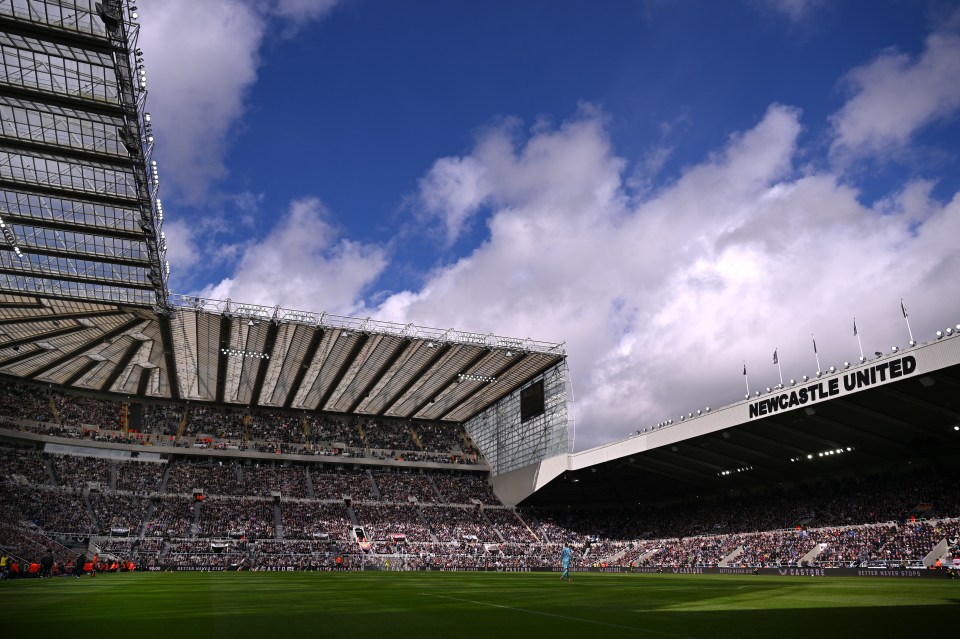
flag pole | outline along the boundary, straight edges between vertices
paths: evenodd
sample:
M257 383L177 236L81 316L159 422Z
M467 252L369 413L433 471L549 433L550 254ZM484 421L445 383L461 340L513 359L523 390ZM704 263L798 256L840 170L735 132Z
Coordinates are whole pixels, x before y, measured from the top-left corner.
M901 307L904 318L908 329L908 333L910 338L910 344L911 346L915 345L915 342L910 325L908 315L902 297L901 300Z
M820 364L818 353L814 335L812 332L811 335L813 342L813 347L815 355L817 366L817 370L818 376L822 371Z
M778 356L778 349L775 349L774 356L774 363L777 365L780 382L780 387L783 388L783 382L782 371Z
M854 334L857 338L860 352L860 363L865 362L865 359L862 346L862 342L857 329L856 320L854 316Z

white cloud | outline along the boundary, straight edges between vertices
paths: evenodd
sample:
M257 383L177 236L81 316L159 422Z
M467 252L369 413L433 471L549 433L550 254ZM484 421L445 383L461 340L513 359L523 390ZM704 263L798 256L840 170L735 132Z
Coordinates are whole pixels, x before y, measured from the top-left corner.
M350 314L358 311L362 294L386 266L385 252L382 248L343 239L329 219L331 215L317 198L309 198L293 202L288 212L262 241L251 243L242 249L238 266L231 276L194 294L216 299L231 299L242 302L307 310L323 310L340 314Z
M153 112L161 174L166 188L189 200L197 201L204 196L211 182L222 177L226 171L223 161L229 133L243 113L246 93L256 80L259 61L258 52L264 35L265 21L253 8L238 0L210 0L200 3L189 0L169 0L161 3L146 3L140 12L143 25L139 43L145 54L149 93L148 108Z
M278 23L286 34L295 31L297 27L328 14L339 0L279 0L267 4L243 0L165 0L145 3L139 12L143 26L138 44L144 50L149 89L148 110L152 110L161 174L165 183L165 194L192 203L201 202L213 182L225 176L224 154L244 112L247 93L256 81L260 60L260 50L274 23Z
M958 14L943 28L927 37L923 52L915 58L894 49L884 51L868 64L858 67L847 74L845 81L851 92L850 100L832 117L834 135L833 152L844 154L859 154L878 153L906 145L917 130L953 115L960 109L960 34Z
M825 4L824 0L753 0L759 6L776 12L786 16L795 22L799 22L803 20Z
M867 349L886 350L907 340L899 309L899 296L906 296L918 336L960 318L955 282L960 266L954 238L960 235L960 197L947 204L931 199L929 183L911 183L873 209L860 204L857 192L827 173L797 174L794 164L801 125L799 111L775 104L752 129L731 137L725 147L638 203L632 203L624 186L625 162L614 154L601 117L586 112L555 130L538 129L518 143L510 131L492 130L480 139L469 156L439 160L421 184L421 199L435 203L435 214L459 216L481 196L491 209L488 238L470 254L430 275L422 288L388 297L373 313L384 319L567 343L577 400L578 447L598 444L687 411L736 401L743 393L742 361L746 360L754 388L778 382L771 357L777 347L787 377L811 373L815 367L809 332L815 331L824 367L860 356L850 328L855 314ZM456 167L455 179L447 179L436 167Z

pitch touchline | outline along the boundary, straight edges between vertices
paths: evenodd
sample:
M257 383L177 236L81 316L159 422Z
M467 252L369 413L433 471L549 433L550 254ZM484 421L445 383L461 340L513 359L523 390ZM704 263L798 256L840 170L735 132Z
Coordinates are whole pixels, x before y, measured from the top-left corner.
M497 604L428 593L421 592L421 595L480 605L484 606L493 607L543 616L552 617L604 626L620 628L643 633L659 635L684 639L691 639L686 636L634 627L575 617L520 608Z

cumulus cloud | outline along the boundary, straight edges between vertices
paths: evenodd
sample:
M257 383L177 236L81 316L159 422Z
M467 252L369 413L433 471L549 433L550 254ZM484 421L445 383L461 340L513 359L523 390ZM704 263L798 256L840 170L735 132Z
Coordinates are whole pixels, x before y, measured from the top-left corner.
M324 310L340 314L354 314L361 304L361 295L387 265L385 251L380 247L362 244L344 239L331 221L331 214L317 198L308 198L293 202L288 211L267 236L242 248L238 265L232 276L194 293L202 297L237 300L241 302L308 310Z
M894 49L883 51L874 60L849 72L844 81L850 92L850 99L832 119L834 138L832 150L836 153L856 155L878 153L906 145L917 131L931 124L954 115L960 108L960 26L960 14L956 14L944 27L928 36L923 52L914 57Z
M260 51L272 19L286 32L295 31L296 27L326 16L339 0L277 0L268 4L241 0L165 0L144 4L140 11L143 27L138 43L145 53L149 92L148 109L154 112L153 120L166 195L194 204L202 201L212 183L226 175L224 157L229 140L244 112L247 93L256 81L260 60Z
M851 328L855 315L867 349L884 350L907 341L899 310L899 296L906 295L917 333L931 332L936 323L960 319L960 306L952 279L960 270L953 238L960 234L960 197L946 203L932 199L929 183L912 182L873 207L860 203L857 192L829 173L801 173L795 165L802 115L796 109L774 104L750 130L731 136L725 145L667 185L637 197L626 185L626 162L615 154L602 117L588 111L550 131L539 127L522 140L513 127L486 132L469 155L438 160L420 183L422 201L431 202L438 219L463 220L485 202L488 237L478 248L451 265L438 268L419 289L394 294L373 311L382 319L566 342L577 400L578 448L609 441L638 428L700 408L733 402L745 392L740 368L746 360L754 388L778 382L771 355L777 347L787 377L811 373L815 367L809 333L815 332L824 367L859 357Z

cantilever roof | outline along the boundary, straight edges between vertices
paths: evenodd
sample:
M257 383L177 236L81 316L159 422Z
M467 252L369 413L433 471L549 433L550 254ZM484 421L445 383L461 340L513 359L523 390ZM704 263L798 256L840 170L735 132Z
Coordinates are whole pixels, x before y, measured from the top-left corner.
M34 0L28 3L0 1L0 320L0 375L90 391L138 397L456 421L471 417L564 359L562 345L312 313L168 294L162 207L149 117L145 114L146 76L136 44L140 26L128 0Z
M77 389L147 398L223 403L227 405L314 410L462 422L500 400L512 391L559 363L564 357L563 345L346 317L172 295L170 311L0 293L0 374Z

